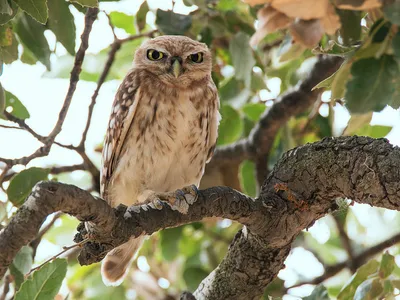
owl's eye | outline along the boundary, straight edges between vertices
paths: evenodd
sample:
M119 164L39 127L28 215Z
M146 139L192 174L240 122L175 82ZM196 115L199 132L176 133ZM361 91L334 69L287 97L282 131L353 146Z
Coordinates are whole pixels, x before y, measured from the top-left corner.
M150 60L154 61L161 60L164 56L164 54L163 53L153 49L151 49L147 51L147 58Z
M191 61L197 63L201 63L203 60L203 53L199 52L200 53L191 54L189 57Z

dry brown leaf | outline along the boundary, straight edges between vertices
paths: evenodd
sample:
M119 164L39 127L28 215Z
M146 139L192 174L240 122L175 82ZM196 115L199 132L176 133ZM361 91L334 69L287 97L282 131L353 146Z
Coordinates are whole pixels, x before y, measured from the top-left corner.
M267 4L257 12L257 17L259 22L258 27L256 33L252 37L249 43L253 46L257 45L268 33L274 32L280 29L287 28L294 20L290 18L284 14L278 11L269 5Z
M298 20L290 25L289 30L293 38L293 41L309 48L315 47L322 37L324 33L324 29L319 19L313 20Z
M306 20L314 19L318 19L322 18L326 16L329 2L329 0L273 0L271 4L274 8L290 17L295 18L300 18Z
M382 1L380 0L335 0L335 3L337 7L341 9L356 10L366 10L376 8L378 8L382 6Z
M341 26L340 18L336 13L335 9L333 5L329 3L328 5L327 14L324 18L320 19L320 20L325 32L328 34L335 34L335 33Z
M270 0L242 0L243 2L248 4L252 6L253 6L266 3L270 3L272 1Z

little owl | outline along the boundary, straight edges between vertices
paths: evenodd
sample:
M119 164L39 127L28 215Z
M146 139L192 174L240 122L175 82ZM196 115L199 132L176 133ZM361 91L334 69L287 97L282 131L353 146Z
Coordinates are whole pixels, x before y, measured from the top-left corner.
M136 51L132 67L118 89L113 105L103 151L103 163L101 179L101 194L113 207L121 203L128 206L140 203L152 203L157 207L167 202L173 208L185 213L189 203L195 199L198 186L206 164L210 159L216 144L218 124L220 119L217 89L211 78L212 58L206 45L183 36L161 36L147 41ZM117 285L121 283L136 253L141 246L145 236L132 239L111 251L102 262L102 280L108 285Z

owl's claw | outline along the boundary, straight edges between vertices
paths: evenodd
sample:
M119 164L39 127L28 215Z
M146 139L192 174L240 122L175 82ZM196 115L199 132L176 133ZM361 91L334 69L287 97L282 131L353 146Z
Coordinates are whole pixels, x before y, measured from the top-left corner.
M198 194L198 190L195 185L191 185L177 190L173 192L157 193L156 192L149 197L148 200L150 202L154 205L155 208L160 209L164 207L168 204L173 210L177 210L185 215L189 209L189 205L193 204L197 199Z

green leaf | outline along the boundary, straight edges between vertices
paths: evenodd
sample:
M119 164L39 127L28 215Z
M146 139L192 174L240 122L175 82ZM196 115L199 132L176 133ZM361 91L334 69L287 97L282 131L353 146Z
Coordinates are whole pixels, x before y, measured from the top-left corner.
M317 286L316 286L311 294L307 297L303 298L303 300L329 300L330 298L328 294L328 292L325 286L321 284Z
M248 103L250 104L245 104L242 108L243 111L250 120L254 121L258 121L265 110L266 109L266 105L262 103Z
M278 50L279 60L279 62L283 62L297 58L299 58L304 52L306 48L302 45L298 43L293 43L293 39L289 36L289 38L285 38L283 42L281 44Z
M14 0L15 3L17 3L19 7L36 20L41 23L44 24L46 23L48 16L48 10L46 2L48 2L45 0Z
M380 138L384 137L389 134L389 133L392 129L392 127L390 126L386 126L376 125L372 126L367 124L354 133L357 135L362 136L367 136L375 138Z
M255 167L255 166L254 162L247 160L246 160L240 164L240 180L242 188L244 193L252 197L255 197L257 193L257 184L255 176L256 176Z
M15 296L15 300L39 299L42 300L53 300L60 288L63 280L65 278L67 270L67 263L66 259L57 259L50 263L46 264L38 270L34 272L33 276L31 277L22 284L20 289Z
M9 64L18 59L18 42L16 38L14 33L12 33L11 36L11 42L9 45L5 46L0 46L0 61L5 62L3 63Z
M25 14L21 14L18 18L14 28L22 43L24 47L29 49L35 57L47 67L47 69L50 69L50 56L51 52L47 40L44 35L44 31L46 30L46 27L33 20L31 17Z
M345 84L348 80L350 76L350 74L352 63L348 61L345 61L340 68L335 74L331 87L331 98L334 99L340 99L344 97L345 93Z
M236 141L242 134L244 125L243 126L243 121L238 111L237 111L231 106L225 104L221 106L220 112L222 116L222 119L219 126L218 145L222 145Z
M381 281L377 278L371 278L366 280L358 286L353 299L356 300L369 300L378 299L378 297L383 291L383 287Z
M11 26L7 24L7 25L0 26L0 46L10 46L12 43L12 39L13 33L12 28Z
M73 16L69 8L69 4L64 0L46 0L49 8L49 17L47 25L49 29L53 31L57 39L66 49L71 55L75 55L75 41L76 29Z
M28 48L24 47L23 50L21 57L21 61L26 64L33 65L37 63L38 61L38 60L35 56Z
M227 24L227 28L228 28L230 32L235 33L240 29L243 32L251 36L255 33L254 25L250 22L246 22L236 11L227 11L225 15L225 19ZM241 2L236 2L236 6Z
M88 7L98 7L98 0L71 0L71 2L74 2L80 4L81 6Z
M14 12L13 11L10 5L7 0L0 0L0 14L5 14L10 15Z
M320 88L331 88L332 83L337 73L336 72L330 76L322 81L312 88L312 90L314 90Z
M396 279L398 280L392 280L391 283L395 288L400 289L400 279Z
M182 231L183 227L176 227L174 228L169 228L161 231L160 234L160 239L161 249L163 257L166 261L171 261L175 259L179 253L179 242L182 235Z
M33 261L33 250L31 247L27 246L23 246L19 252L17 254L14 259L12 263L22 274L26 274L31 270Z
M149 13L149 8L146 0L141 5L137 13L136 14L136 20L137 31L140 32L145 28L146 24L146 18L148 11Z
M109 16L110 16L111 22L115 27L123 29L128 33L131 34L135 34L136 31L134 25L134 16L128 15L124 13L115 11L111 12Z
M190 28L192 23L192 19L191 15L186 15L174 13L173 11L165 11L157 8L156 17L156 24L159 29L163 34L170 35L182 35Z
M13 94L7 91L5 91L6 102L5 103L5 109L14 116L20 119L24 120L30 117L30 115L26 108L17 97Z
M376 273L379 266L379 263L374 258L367 263L360 267L356 272L350 279L343 287L337 298L339 300L345 300L352 299L355 293L357 288L363 281L367 279L368 276L374 273Z
M380 111L388 104L392 103L396 87L395 88L394 81L399 80L399 67L392 55L384 55L378 59L372 58L362 59L354 62L351 68L351 73L352 77L346 86L347 90L345 95L346 105L350 112L355 113L361 113L371 111Z
M316 132L321 139L325 137L330 137L333 135L332 132L332 125L329 117L324 117L319 114L318 114L314 121L314 123L316 127Z
M360 40L361 36L361 12L358 11L337 9L336 12L338 13L342 25L339 31L343 41L343 45L353 45Z
M10 3L10 7L12 11L12 13L11 14L5 13L0 13L0 25L6 24L8 22L13 19L18 11L18 6L14 3L16 2L11 1ZM6 0L0 0L0 7L2 6L1 1L5 1L7 3L9 2Z
M382 258L379 270L379 274L380 278L384 279L391 275L395 267L395 263L394 256L391 255L387 252L382 255Z
M10 184L7 190L8 199L16 206L20 206L30 194L32 189L38 181L46 180L49 173L49 169L45 169L34 167L24 170L17 174L11 179Z
M398 33L393 37L392 44L394 54L399 61L400 57L400 32L396 32Z
M255 93L263 89L267 89L268 91L268 88L265 82L264 76L261 74L254 72L252 72L250 89Z
M229 50L231 54L232 62L235 69L235 79L242 80L246 82L250 82L251 78L252 70L256 62L253 56L253 52L249 44L250 36L242 32L238 32L231 41L229 45Z
M391 24L383 19L379 19L372 25L370 30L369 33L370 36L373 35L372 38L372 42L375 43L380 43L384 41L391 27Z
M236 79L235 77L231 77L223 82L219 88L219 94L222 102L223 101L227 101L236 97L244 87L244 84Z
M400 25L400 1L398 0L396 0L391 3L387 4L384 5L383 10L385 17L390 20L393 24Z
M16 284L18 290L24 281L24 275L28 273L31 270L33 261L33 250L31 247L27 246L23 246L19 252L18 252L10 266L10 272L14 277Z
M324 47L318 46L311 51L315 55L322 54L326 54L336 56L345 57L351 55L357 48L352 46L348 47L343 46L338 44L335 41L331 40L328 43L327 47Z
M221 0L217 2L217 6L216 8L220 11L226 11L235 10L236 7L237 9L238 2L234 0Z
M5 91L2 86L0 81L0 115L2 115L4 110L5 110L6 106L6 98Z
M367 112L369 113L361 114L352 114L345 129L343 133L343 135L350 136L350 135L354 135L356 132L360 130L360 128L366 126L364 125L369 125L370 121L372 120L373 112Z
M373 57L378 58L384 53L381 53L383 48L385 51L385 44L383 43L366 43L363 47L358 50L353 57L354 60L356 60Z
M183 278L189 290L194 291L205 277L207 276L209 272L205 271L203 268L199 267L189 267L184 270L183 274Z

